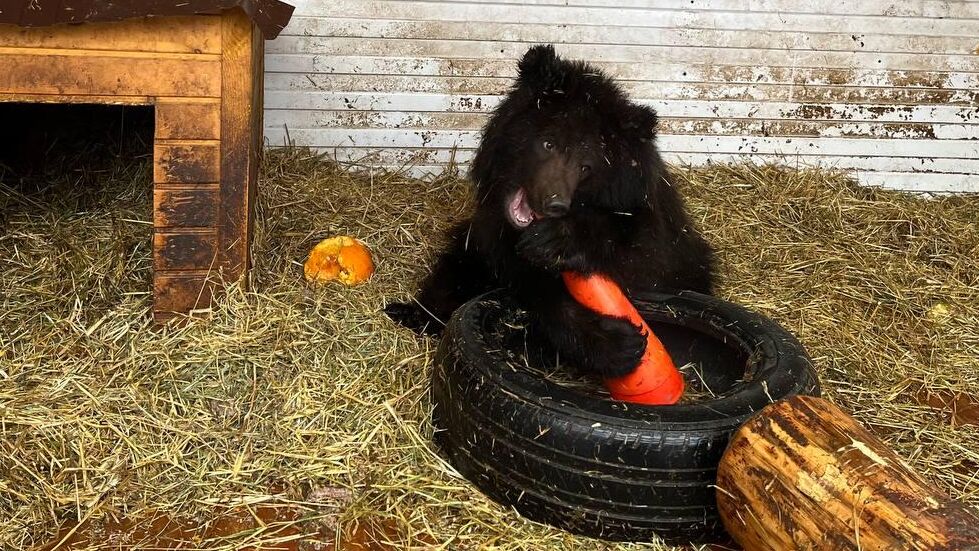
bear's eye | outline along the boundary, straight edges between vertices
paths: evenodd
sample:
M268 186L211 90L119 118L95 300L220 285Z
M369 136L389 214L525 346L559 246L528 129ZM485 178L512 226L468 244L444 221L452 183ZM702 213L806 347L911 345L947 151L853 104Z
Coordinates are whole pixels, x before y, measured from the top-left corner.
M542 144L544 148L544 149L549 151L554 149L554 145L551 141L547 140L544 140Z
M591 169L591 165L580 165L580 170L582 174L586 174L590 173Z

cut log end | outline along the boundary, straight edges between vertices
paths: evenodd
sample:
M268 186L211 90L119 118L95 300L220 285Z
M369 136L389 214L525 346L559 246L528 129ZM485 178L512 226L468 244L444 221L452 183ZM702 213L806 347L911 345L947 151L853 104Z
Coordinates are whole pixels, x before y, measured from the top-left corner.
M718 467L717 502L726 529L748 551L784 551L793 549L953 551L979 550L979 519L965 506L950 499L911 470L893 450L834 405L821 398L798 396L770 405L744 425L733 437Z

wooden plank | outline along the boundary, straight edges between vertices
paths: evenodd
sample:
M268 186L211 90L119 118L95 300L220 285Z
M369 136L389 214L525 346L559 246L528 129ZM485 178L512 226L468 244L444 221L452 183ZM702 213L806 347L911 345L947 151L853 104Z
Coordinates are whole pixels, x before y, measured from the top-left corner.
M718 101L690 100L661 100L636 98L637 102L654 108L663 117L694 118L711 118L841 120L852 122L917 122L958 124L979 122L979 112L970 106L924 105L858 105L827 103ZM486 95L451 95L447 94L300 92L266 91L265 106L270 109L335 110L489 113L499 104L502 96Z
M312 147L343 163L351 163L380 166L435 165L446 165L453 163L467 164L472 161L475 149L423 148L334 147L321 145ZM269 130L269 142L272 147L279 147L284 145L284 140Z
M661 117L657 128L660 134L692 134L827 137L913 138L920 139L971 139L979 135L979 127L974 124L934 124L923 122L898 123L856 122L825 120L732 119L683 118ZM270 109L265 112L266 128L271 131L332 128L363 129L369 128L432 129L446 129L480 131L488 119L487 115L474 113L400 112L343 111L337 110L297 111L282 109Z
M131 19L125 21L88 23L81 25L58 25L45 27L25 28L6 25L0 27L0 47L44 48L49 49L83 49L94 50L179 53L220 53L221 43L220 18L216 16L174 16L166 17Z
M158 189L154 190L154 227L159 228L186 227L215 227L218 221L219 205L219 193L216 187L208 189Z
M854 175L861 184L877 186L893 189L909 191L947 194L952 193L979 193L979 174L910 173L902 172L856 172Z
M154 271L177 270L213 270L216 266L218 241L216 228L201 230L179 230L171 229L154 231L153 243Z
M87 49L36 48L28 47L12 47L0 46L0 54L7 55L52 56L59 56L71 58L110 57L124 57L128 59L139 60L148 59L182 61L220 61L220 54L190 53L179 53L132 51Z
M664 117L701 118L735 118L827 120L854 122L914 122L956 124L971 124L979 122L979 113L973 108L967 107L920 105L901 106L889 105L855 105L817 102L809 103L785 102L737 102L685 100L662 101L656 100L639 100L639 102L654 108ZM472 102L460 98L457 104L464 107Z
M651 32L649 28L635 27L620 27L612 34L607 27L592 25L587 20L565 25L522 23L494 23L444 20L418 21L308 17L296 17L281 36L365 38L401 38L411 41L421 38L437 38L445 40L476 40L494 42L505 42L606 45L616 47L621 45L660 46L719 45L733 48L846 51L865 51L899 53L968 54L976 47L975 38L947 36L942 37L886 34L879 26L857 34L849 32L803 33L775 28L747 32L737 29L701 29L685 27L664 28Z
M258 167L257 145L261 138L261 91L263 84L262 48L264 42L243 13L232 11L223 15L223 33L224 55L222 63L221 187L220 250L224 277L231 281L244 274L248 267L253 215L253 205Z
M630 81L622 83L622 88L630 97L665 100L684 99L763 102L838 103L880 105L927 105L931 104L969 106L979 104L979 91L932 88L872 87L781 84L678 83L659 81ZM274 74L267 76L266 85L268 91L315 92L440 93L456 95L497 95L505 93L512 85L511 79L445 76L438 78L408 76L325 75Z
M150 96L110 95L94 95L76 94L70 95L48 94L10 94L0 92L0 102L77 104L135 105L152 105L157 98Z
M162 100L156 103L155 139L160 140L216 140L220 138L220 103L216 101L196 103L184 102L173 102Z
M979 176L972 174L913 173L899 172L854 171L852 174L856 181L863 185L873 185L895 190L918 193L941 194L979 193ZM407 166L399 164L390 165L380 164L344 164L350 171L364 171L393 170L410 177L428 179L439 177L444 174L449 167L442 164L435 165L415 164ZM792 167L797 165L783 160L780 164ZM465 175L464 168L459 175Z
M209 60L136 58L106 53L95 55L53 55L0 54L0 93L13 94L100 95L217 97L220 92L221 67L219 62Z
M361 129L334 129L330 128L314 129L290 129L288 134L299 143L330 147L409 148L476 148L482 135L476 131L466 131L430 129L379 129L375 128ZM270 133L270 139L274 134Z
M297 7L295 16L336 17L433 21L467 21L485 23L533 23L561 25L585 22L605 27L637 27L766 30L776 28L787 31L806 32L849 32L860 33L880 27L886 21L888 32L896 34L939 36L979 36L979 20L964 18L904 18L881 15L848 15L844 9L841 17L828 17L824 14L812 14L761 12L731 12L693 7L658 9L648 5L641 9L628 10L610 6L606 9L571 6L524 6L519 9L503 3L484 4L456 2L333 0L306 0Z
M205 274L173 272L167 273L156 272L153 279L154 297L153 307L155 321L160 322L172 318L174 314L185 314L193 310L207 308L211 305L215 287L214 281Z
M979 175L979 159L942 158L930 157L899 157L861 154L857 152L851 155L834 155L799 153L752 153L748 150L740 152L711 152L707 151L689 152L660 150L667 163L701 165L749 162L760 164L771 163L784 163L800 167L817 167L864 171L904 171L910 174L928 173L941 174L965 173ZM322 146L316 148L342 163L350 163L367 166L390 167L419 166L440 166L445 167L457 164L465 172L475 153L474 149L396 148L383 148L369 147L355 148ZM282 142L271 142L275 147Z
M967 159L979 157L979 140L887 139L835 138L796 138L772 136L723 136L690 134L692 135L660 135L656 143L662 151L727 153L761 153L792 154L799 153L841 156L854 155L868 155L894 157L931 157ZM421 148L476 148L481 136L477 131L378 129L327 129L290 129L289 134L300 143L314 144L320 146L386 148L396 147Z
M251 245L254 232L255 218L255 209L257 204L258 184L257 177L265 146L264 139L264 93L265 85L264 81L265 69L265 41L258 29L253 29L252 36L252 58L254 66L252 70L254 76L252 80L252 116L250 121L251 143L251 149L249 153L249 163L255 168L249 174L246 213L247 218L245 244L245 270L250 269L252 264L251 251Z
M815 137L830 138L841 137L864 138L895 138L952 140L975 139L979 134L979 124L932 124L920 122L906 123L852 122L828 120L780 120L736 119L700 119L662 118L658 127L660 135L675 134L690 134L737 135L795 137Z
M930 157L894 157L861 155L857 154L849 156L842 155L754 153L667 152L662 152L663 159L669 163L698 166L713 164L741 163L748 162L756 164L787 164L795 167L826 168L864 172L900 172L908 174L939 174L943 175L962 174L974 174L979 179L979 159L936 158Z
M382 111L320 110L303 111L277 108L270 108L265 110L264 116L266 129L299 128L384 128L448 128L462 130L480 130L488 120L488 116L480 113L446 113L432 112Z
M657 143L664 151L689 152L735 153L742 152L789 155L798 154L837 156L865 156L970 159L979 157L979 140L933 140L887 139L821 138L798 139L779 137L753 137L684 135L686 136L660 136Z
M479 5L505 5L514 10L529 7L547 7L551 6L627 10L676 10L794 14L799 13L826 15L862 15L900 17L946 18L979 17L975 3L968 0L914 0L897 3L890 0L821 0L802 2L795 0L695 0L662 0L652 3L646 0L430 0L425 0L425 4L450 4L455 7L466 4ZM313 8L325 5L323 0L311 0L303 3L296 13L303 14L317 14L322 12Z
M979 174L953 174L938 172L910 172L874 170L853 170L853 177L863 185L873 185L898 190L927 193L979 193ZM442 175L448 170L458 170L460 175L465 176L467 166L455 167L444 162L427 164L424 154L413 160L404 158L411 152L403 150L356 150L325 148L313 148L329 155L338 155L339 161L353 170L393 170L415 178L429 178ZM783 156L731 155L726 156L713 156L714 162L750 162L758 164L774 163L793 167L800 166L814 166L846 169L848 159L858 163L861 158L833 158L809 157L810 163L805 162L805 157L787 158ZM680 154L668 153L663 156L671 163L683 165L687 164L702 165L704 161L696 159L694 154ZM892 159L878 158L888 163ZM456 152L464 156L467 152ZM397 156L389 158L388 153Z
M159 183L183 183L187 184L202 183L214 183L220 181L221 175L221 151L217 142L200 142L196 143L176 142L157 142L154 146L154 182Z
M730 65L698 62L682 63L649 60L641 64L590 60L593 65L613 76L621 82L635 81L678 82L714 82L726 84L796 84L871 87L931 88L969 90L979 87L979 74L928 70L913 71L860 67L846 69L817 67L811 68L793 67L791 56L785 56L780 62L771 64ZM406 56L388 57L345 55L323 55L310 52L293 54L269 54L266 59L270 73L293 73L358 75L435 76L514 78L516 74L517 60L503 59L499 60Z
M979 72L979 61L970 51L956 54L902 53L859 51L794 50L790 52L777 48L729 48L724 45L648 46L618 45L564 44L555 46L561 55L583 59L634 63L655 62L678 62L732 65L775 65L786 62L787 57L791 59L791 65L798 67L847 69L878 66L898 70L929 70ZM354 55L452 57L491 59L518 59L533 43L489 41L383 38L299 37L284 36L270 43L269 51L273 53L317 53L323 55Z

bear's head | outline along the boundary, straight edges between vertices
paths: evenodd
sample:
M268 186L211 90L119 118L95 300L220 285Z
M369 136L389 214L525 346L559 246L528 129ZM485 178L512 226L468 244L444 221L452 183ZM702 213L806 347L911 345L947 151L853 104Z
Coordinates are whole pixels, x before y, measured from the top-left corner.
M517 83L497 108L485 128L482 142L473 163L471 175L477 186L482 206L502 208L513 228L523 229L539 218L564 216L581 206L627 212L646 207L654 174L658 174L660 162L653 143L657 117L652 109L631 102L610 78L588 64L558 58L552 46L533 46L519 62Z

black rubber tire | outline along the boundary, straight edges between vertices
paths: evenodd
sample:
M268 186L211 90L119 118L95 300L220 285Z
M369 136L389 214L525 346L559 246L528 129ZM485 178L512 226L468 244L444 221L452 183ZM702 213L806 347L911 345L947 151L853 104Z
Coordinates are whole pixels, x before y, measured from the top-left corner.
M457 310L449 322L436 354L432 392L435 439L453 466L489 497L516 510L529 519L554 525L573 533L611 540L645 541L656 535L675 543L718 541L724 537L715 502L716 467L731 434L758 410L774 400L797 394L819 395L819 384L802 344L773 321L734 304L713 297L692 293L677 295L650 294L631 298L649 323L676 325L708 335L744 352L745 379L715 399L670 406L640 406L594 396L560 386L526 370L510 368L498 327L510 304L498 290L474 299Z

